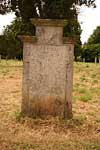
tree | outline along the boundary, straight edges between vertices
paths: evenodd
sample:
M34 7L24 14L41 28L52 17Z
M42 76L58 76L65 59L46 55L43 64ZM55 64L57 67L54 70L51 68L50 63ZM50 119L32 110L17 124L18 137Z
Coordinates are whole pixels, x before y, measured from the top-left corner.
M89 37L88 42L84 45L83 50L83 54L82 58L83 57L87 60L85 61L92 62L93 62L96 56L97 60L99 60L100 54L100 26L98 26L93 32L93 34Z
M33 35L34 33L32 32L35 32L35 28L34 27L31 23L32 22L27 22L21 19L22 18L17 18L10 24L12 25L8 25L5 29L4 28L3 35L7 37L8 36L15 38L19 35L17 34L24 35Z
M0 0L0 13L4 14L6 12L11 10L15 12L17 16L21 16L23 19L36 18L38 17L43 18L61 19L65 19L76 18L77 13L75 5L80 5L84 4L88 6L89 6L93 5L91 6L95 7L95 3L93 2L96 0L29 0ZM39 10L39 14L38 16L37 9Z
M12 59L17 58L18 59L22 59L22 47L20 41L16 39L12 39L14 38L7 36L9 37L5 37L4 35L0 36L0 54L4 60L5 58L9 59Z
M3 34L0 38L0 53L4 59L5 57L9 58L12 58L17 57L15 58L21 59L22 57L22 44L18 38L18 35L33 35L35 31L35 29L33 25L32 26L31 22L26 22L21 20L23 19L20 18L16 18L11 24L11 25L6 26L6 27L3 32Z
M74 53L75 61L81 61L82 53L82 46L80 45L82 45L80 40L78 41L77 42L74 49Z
M77 9L76 5L81 5L85 4L87 6L91 6L95 7L95 0L29 0L0 0L0 13L3 14L7 12L12 11L16 13L14 14L18 17L19 17L26 22L29 22L30 18L41 18L48 19L46 18L53 19L66 19L68 20L68 24L64 29L64 35L68 36L72 36L77 35L77 33L79 25L77 18ZM78 31L78 35L80 34Z
M95 7L95 0L29 0L0 0L0 13L3 14L10 11L16 12L15 13L17 17L21 17L25 22L29 22L30 18L41 18L48 19L46 18L53 19L65 19L69 20L68 25L64 28L64 32L65 36L69 31L69 36L72 36L77 34L76 29L78 32L78 28L79 24L77 20L77 10L76 5L82 5L84 4L88 6L89 6L93 5L91 6ZM77 26L77 30L76 28Z
M96 44L100 43L100 26L98 26L93 32L93 33L89 38L87 44Z
M2 15L12 10L11 9L11 7L10 9L11 5L10 6L11 2L10 0L0 0L0 14L2 14Z

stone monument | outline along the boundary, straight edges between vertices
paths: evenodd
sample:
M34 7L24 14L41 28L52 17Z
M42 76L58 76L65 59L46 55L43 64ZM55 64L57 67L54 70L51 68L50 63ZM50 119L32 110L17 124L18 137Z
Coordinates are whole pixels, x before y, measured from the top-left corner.
M72 118L72 102L73 70L73 57L74 43L72 39L73 38L63 37L63 27L67 24L67 20L62 20L40 19L31 19L32 23L35 25L36 29L36 35L34 36L20 36L20 38L23 42L23 72L22 93L22 112L26 115L30 116L34 118L39 117L53 116L57 116L67 118Z

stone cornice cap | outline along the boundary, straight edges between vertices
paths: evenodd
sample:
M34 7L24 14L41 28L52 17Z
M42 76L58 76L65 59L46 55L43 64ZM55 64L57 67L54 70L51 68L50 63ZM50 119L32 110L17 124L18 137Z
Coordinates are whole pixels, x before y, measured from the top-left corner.
M23 42L29 43L33 43L37 42L37 40L35 36L22 35L19 35L18 38Z
M63 37L63 43L66 44L75 44L76 43L76 39L71 37Z
M31 19L32 24L34 24L36 26L49 26L62 27L66 26L68 22L67 20L57 19Z

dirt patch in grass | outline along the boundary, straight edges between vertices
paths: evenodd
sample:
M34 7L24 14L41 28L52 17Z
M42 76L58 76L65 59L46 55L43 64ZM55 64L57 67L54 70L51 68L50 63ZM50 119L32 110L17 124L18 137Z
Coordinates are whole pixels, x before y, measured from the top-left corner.
M21 102L22 77L22 62L16 62L20 65L16 67L9 67L14 62L7 62L7 63L3 61L3 64L6 64L7 68L0 68L0 150L100 150L100 100L99 89L100 83L99 85L100 80L99 75L100 69L100 65L91 64L87 64L83 63L75 63L74 74L74 86L73 97L77 96L75 100L73 98L73 108L74 118L71 120L60 120L57 118L49 118L46 120L37 119L35 120L27 117L23 117L20 112ZM84 96L88 91L92 95L90 100L85 102L80 100L80 96ZM85 74L85 80L79 78ZM92 78L94 80L98 80L98 82L92 82ZM85 87L87 90L84 90ZM96 74L95 76L92 74Z

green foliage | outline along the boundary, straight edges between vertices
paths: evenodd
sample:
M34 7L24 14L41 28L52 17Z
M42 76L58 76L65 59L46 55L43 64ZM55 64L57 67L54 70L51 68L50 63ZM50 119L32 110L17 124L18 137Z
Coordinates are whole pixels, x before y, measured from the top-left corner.
M76 4L80 5L84 4L88 6L93 5L91 6L95 7L94 0L29 0L0 0L0 13L3 14L8 11L13 10L15 12L17 16L20 16L25 19L34 18L40 17L41 18L48 18L56 19L66 18L75 18L77 14L76 8L75 6ZM38 8L40 15L37 14L36 8Z
M33 33L34 31L35 33L34 29L34 25L33 27L30 23L25 24L27 23L23 21L22 20L17 18L17 19L12 22L12 24L7 26L4 31L2 36L0 36L0 53L2 56L2 58L15 58L15 57L19 59L23 58L22 57L22 45L20 41L17 37L18 34L25 34L29 35Z
M29 22L23 21L22 19L18 18L17 18L11 23L13 24L9 25L4 29L3 36L0 37L0 53L4 59L6 56L6 58L10 58L10 59L15 57L19 59L23 58L22 57L22 44L20 40L18 38L19 33L21 35L31 35L35 34L35 27Z
M84 45L83 50L83 52L82 57L86 59L86 61L89 61L87 62L92 61L90 62L94 61L94 60L96 56L98 60L100 56L100 26L98 26L94 31L93 33L88 40L88 42Z
M16 16L19 17L23 18L21 19L28 22L31 19L29 18L33 18L56 19L66 19L70 21L68 25L65 28L64 33L65 35L69 33L70 37L72 35L79 35L79 24L77 22L77 14L78 12L76 6L77 4L80 5L84 4L88 6L92 6L96 5L94 3L95 0L29 0L31 1L27 0L1 0L1 4L2 4L1 9L4 13L5 11L6 13L7 9L14 11ZM7 2L6 3L2 3L3 2ZM4 10L3 8L4 6ZM75 21L72 21L73 20Z
M5 57L9 58L12 58L17 57L15 58L21 59L22 57L22 44L18 38L17 39L18 35L34 35L35 33L35 28L30 22L23 20L19 18L17 18L11 23L13 24L9 25L4 29L3 36L0 37L0 53L4 59ZM76 27L74 22L72 25L74 29L71 31L69 27L69 26L68 24L64 30L64 36L71 36L73 35L72 31L78 35L78 40L77 38L78 44L78 46L76 44L75 49L76 47L76 50L79 45L79 51L81 47L79 44L81 43L80 40L80 34L81 32L80 25L77 23ZM80 53L78 54L77 50L76 52L75 50L75 54L79 56L80 54ZM71 27L71 22L70 25Z
M74 53L75 61L81 61L82 51L82 45L79 37L78 39L74 49ZM81 31L80 32L81 34Z
M7 37L12 37L13 39L17 38L18 34L23 35L33 35L35 32L35 28L30 22L24 21L20 18L16 18L12 23L12 24L7 26L4 30L3 35Z
M100 26L98 26L94 31L93 33L88 40L88 42L86 42L90 45L91 44L96 44L100 43Z
M0 36L0 54L2 57L3 58L7 58L5 59L11 58L9 59L14 58L15 58L15 57L19 59L21 59L22 55L22 50L20 41L16 39L14 39L11 37Z
M76 21L78 20L74 21L76 20L72 21L73 20L69 21L67 25L65 26L64 31L64 36L67 37L65 36L70 37L74 37L74 35L76 39L77 38L77 42L80 46L81 45L80 36L81 32L82 32L80 24ZM77 36L78 37L76 37L76 36Z
M54 19L65 19L69 20L69 22L67 26L65 27L64 31L65 37L66 35L69 36L78 35L80 34L79 23L77 21L77 16L78 10L77 12L76 4L80 5L84 4L88 6L94 5L94 0L29 0L11 0L11 8L15 13L17 17L21 17L23 21L24 20L30 20L28 19L33 18ZM37 12L38 9L38 14Z
M4 15L6 13L10 11L11 11L10 6L10 2L12 1L8 0L0 0L0 14Z
M20 56L20 54L22 58L22 46L20 42L17 38L18 33L19 34L23 35L31 35L35 33L35 29L33 25L30 22L30 18L56 19L66 19L68 20L68 24L64 29L64 36L68 36L73 37L78 36L78 41L75 47L75 60L81 53L81 47L79 42L81 31L80 25L79 24L77 20L77 14L78 12L76 6L77 4L80 5L84 4L88 6L95 6L94 1L96 0L1 0L0 3L0 14L3 14L10 11L13 11L17 17L17 19L9 26L6 27L4 31L4 35L1 39L1 43L0 53L7 56L7 57L12 58L16 56L17 56L18 59ZM4 38L4 41L2 41L2 38ZM4 43L5 41L5 45Z

